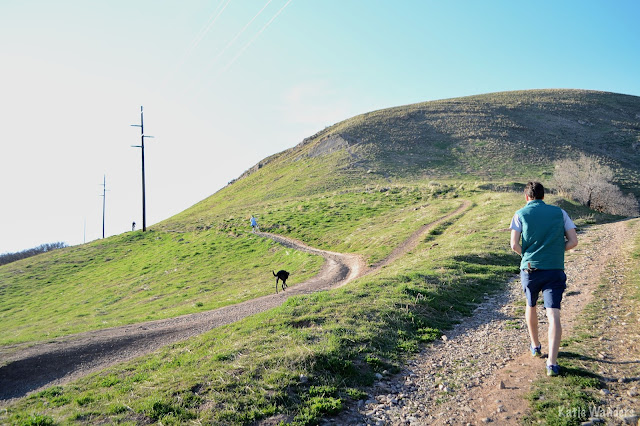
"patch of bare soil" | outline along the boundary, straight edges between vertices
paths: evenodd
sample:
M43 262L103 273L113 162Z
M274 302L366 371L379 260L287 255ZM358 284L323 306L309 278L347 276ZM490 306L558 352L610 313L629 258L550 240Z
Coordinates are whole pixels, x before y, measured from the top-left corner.
M476 425L490 423L500 425L518 424L528 412L528 402L525 397L530 390L532 382L546 376L545 359L533 358L528 351L529 340L524 317L523 297L519 280L514 279L505 293L487 299L474 313L437 342L427 347L416 357L408 363L404 371L398 375L382 377L371 390L369 400L352 407L336 417L325 420L325 424L416 425ZM625 260L624 243L631 239L631 229L623 222L593 226L579 235L580 244L566 259L568 286L562 309L563 337L570 336L583 310L593 299L593 295L604 276L613 281L617 275L605 271L620 271ZM602 373L611 387L602 393L613 396L610 406L640 414L637 385L640 380L638 314L626 312L630 305L623 303L622 291L611 293L611 311L602 327ZM544 355L547 349L545 309L539 309L540 334ZM616 419L607 419L609 423L616 424Z
M368 268L362 257L355 254L343 254L312 248L297 240L267 233L258 233L291 248L323 256L325 262L319 273L309 280L289 288L285 291L214 310L172 318L94 331L67 336L44 343L7 346L0 348L0 401L6 405L12 400L49 386L67 383L88 374L152 352L166 345L187 339L223 325L237 321L251 315L279 306L291 296L338 288L390 262L415 247L420 237L432 227L468 208L470 203L465 201L459 209L438 220L423 226L389 256L387 260L373 268Z

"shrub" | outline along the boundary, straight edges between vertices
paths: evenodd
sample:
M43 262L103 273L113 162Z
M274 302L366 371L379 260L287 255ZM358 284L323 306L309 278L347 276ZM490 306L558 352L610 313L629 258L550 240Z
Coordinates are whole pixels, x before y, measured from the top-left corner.
M638 202L632 194L623 195L619 188L612 183L614 172L610 167L602 164L595 158L582 154L577 160L567 159L556 161L555 166L554 178L559 194L571 198L592 209L600 212L624 216L638 216Z

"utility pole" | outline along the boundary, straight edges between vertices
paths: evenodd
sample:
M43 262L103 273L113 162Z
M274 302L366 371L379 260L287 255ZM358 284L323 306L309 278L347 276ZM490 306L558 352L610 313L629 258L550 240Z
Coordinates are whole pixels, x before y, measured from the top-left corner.
M140 112L141 110L140 119L140 125L131 125L132 127L141 127L141 145L132 145L132 147L136 147L141 148L142 158L142 203L143 225L143 232L147 231L146 230L146 211L145 188L145 168L144 145L144 138L153 138L153 136L148 136L144 135L143 118L143 108L141 105Z
M103 185L102 183L103 189L103 195L102 193L103 200L103 212L102 231L102 237L104 240L105 236L105 217L106 197L106 175L103 175Z

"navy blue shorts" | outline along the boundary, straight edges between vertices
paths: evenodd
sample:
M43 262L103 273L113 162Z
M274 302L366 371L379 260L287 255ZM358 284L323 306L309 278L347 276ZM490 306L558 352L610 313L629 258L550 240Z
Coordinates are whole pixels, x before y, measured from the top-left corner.
M526 295L528 306L532 307L536 306L540 291L543 293L544 307L560 309L563 293L566 288L566 275L563 270L557 269L555 270L533 270L529 272L526 270L521 270L521 280L523 289Z

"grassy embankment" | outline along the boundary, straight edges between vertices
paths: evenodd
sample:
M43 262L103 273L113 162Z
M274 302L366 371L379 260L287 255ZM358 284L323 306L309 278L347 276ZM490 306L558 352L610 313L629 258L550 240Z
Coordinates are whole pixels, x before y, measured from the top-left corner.
M303 281L318 272L322 258L284 248L270 240L250 234L248 221L241 215L206 217L207 225L189 230L184 228L177 232L159 229L147 233L135 232L41 256L36 260L19 262L0 268L3 296L0 306L0 344L42 340L88 330L169 317L216 308L274 292L271 270L285 269L291 272L290 286ZM444 200L434 204L425 202L438 188L406 194L394 191L350 193L302 198L298 200L252 206L260 215L262 229L295 237L314 247L361 253L372 261L385 257L420 224L425 223L456 207L458 202Z
M272 291L269 266L276 265L298 271L291 283L299 282L315 274L321 264L321 259L306 254L285 249L277 244L245 233L232 236L218 230L206 232L171 233L154 231L129 233L79 247L69 248L41 256L36 260L21 261L0 268L3 295L0 305L0 344L39 341L84 331L176 316L216 308L267 294Z
M258 419L273 416L298 424L312 424L320 417L340 410L346 400L364 398L363 390L374 381L374 372L393 371L423 343L433 340L481 301L485 294L500 290L514 273L517 260L508 248L508 222L513 211L522 204L521 193L489 193L466 184L461 186L404 188L383 192L354 192L313 197L303 202L273 205L263 224L331 250L350 248L365 253L370 261L383 256L420 225L450 212L465 198L475 203L470 210L432 230L414 251L374 276L368 276L340 290L292 298L281 307L215 330L183 343L170 346L154 354L87 377L68 385L50 388L8 407L7 417L12 423L51 419L57 422L131 422L160 421L164 424L197 421L221 424L246 424ZM579 223L594 221L591 214L574 206L571 213ZM374 206L379 204L366 220L355 220ZM329 222L326 213L329 206L334 209ZM365 233L374 233L372 241L361 236ZM247 234L256 246L264 243Z

